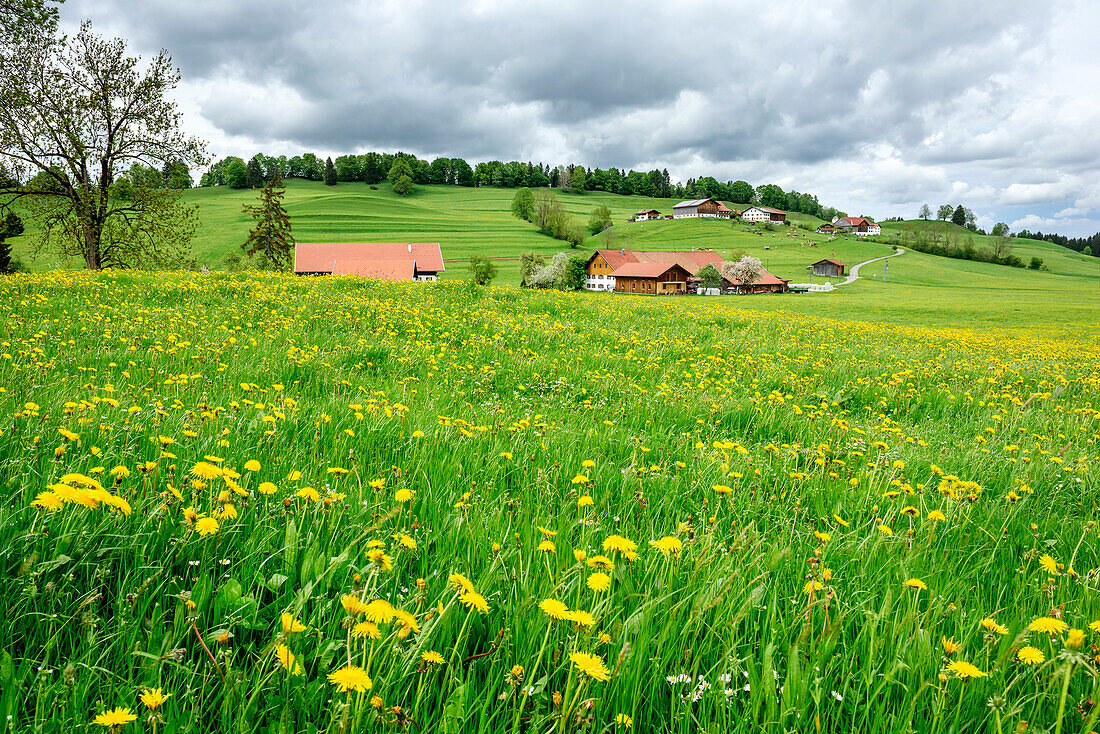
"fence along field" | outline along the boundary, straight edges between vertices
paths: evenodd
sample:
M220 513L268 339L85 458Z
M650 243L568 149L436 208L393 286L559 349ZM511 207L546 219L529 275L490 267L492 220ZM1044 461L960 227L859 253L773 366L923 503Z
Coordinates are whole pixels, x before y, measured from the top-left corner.
M0 362L0 479L9 492L1 511L0 712L15 730L66 731L675 731L1018 731L1020 726L1072 732L1095 728L1100 634L1096 509L1100 389L1097 343L1016 331L854 326L851 322L745 310L720 299L581 299L558 293L264 275L57 273L6 278L0 285L0 312L6 326Z

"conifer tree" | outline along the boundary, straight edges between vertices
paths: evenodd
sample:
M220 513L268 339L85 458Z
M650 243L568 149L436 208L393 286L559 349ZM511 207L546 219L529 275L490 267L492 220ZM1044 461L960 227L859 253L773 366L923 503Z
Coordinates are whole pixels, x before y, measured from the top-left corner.
M244 205L244 212L249 214L258 221L241 248L251 257L261 252L268 262L278 269L283 269L289 264L295 242L292 235L291 219L282 202L286 190L281 177L276 170L273 176L260 192L260 205Z
M330 157L326 159L324 168L323 177L324 184L330 186L335 186L337 182L337 176L332 159Z
M11 245L6 240L10 233L4 228L0 226L0 274L5 274L11 272L11 264L12 260L11 253Z

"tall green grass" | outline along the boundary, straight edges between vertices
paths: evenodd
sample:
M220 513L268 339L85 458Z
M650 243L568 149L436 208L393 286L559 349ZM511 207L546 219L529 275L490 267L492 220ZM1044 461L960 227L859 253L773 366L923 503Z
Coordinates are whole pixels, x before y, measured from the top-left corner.
M622 731L628 716L637 731L1014 731L1022 724L1066 733L1095 727L1098 557L1096 511L1100 386L1096 340L1029 330L879 326L783 310L791 300L597 298L499 288L225 274L53 273L0 280L0 312L6 324L0 360L0 480L8 493L0 509L0 713L16 731L105 731L91 721L103 710L127 706L140 718L121 731L154 730L138 694L150 687L172 695L155 714L157 731ZM379 622L379 640L350 635L367 616L341 604L346 594L382 600L414 615L419 631L404 633L398 620ZM132 511L67 504L56 510L31 505L41 493L85 488L93 478ZM327 677L350 662L365 668L372 687L363 693L340 693ZM1029 632L1031 621L1056 616L1087 635L1078 649L1068 635ZM554 620L539 607L548 598L591 614L593 625ZM586 677L569 657L578 652L601 657L608 680ZM608 591L588 588L598 554L610 559ZM460 573L489 606L486 613L466 606ZM961 659L987 676L961 680L948 666ZM1016 658L1024 645L1039 648L1045 662L1029 667ZM277 646L291 650L301 676L281 667ZM198 515L218 518L217 533L200 535ZM236 470L205 480L201 463ZM284 634L284 612L306 627ZM981 626L986 617L1006 626L1004 635ZM944 637L962 646L948 655Z

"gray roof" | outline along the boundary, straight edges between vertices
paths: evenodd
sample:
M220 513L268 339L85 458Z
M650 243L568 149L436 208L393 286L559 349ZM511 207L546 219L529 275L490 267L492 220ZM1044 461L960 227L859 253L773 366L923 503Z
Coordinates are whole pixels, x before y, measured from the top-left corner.
M692 200L686 200L674 205L673 209L677 208L692 207L698 206L703 203L712 200L708 197L700 199Z

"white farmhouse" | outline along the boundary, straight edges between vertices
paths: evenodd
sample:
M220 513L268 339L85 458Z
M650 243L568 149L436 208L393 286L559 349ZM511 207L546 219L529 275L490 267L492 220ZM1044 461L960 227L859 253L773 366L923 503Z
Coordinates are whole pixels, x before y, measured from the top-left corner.
M786 214L780 210L768 207L758 206L753 206L746 209L741 216L742 221L749 222L763 222L786 223Z

